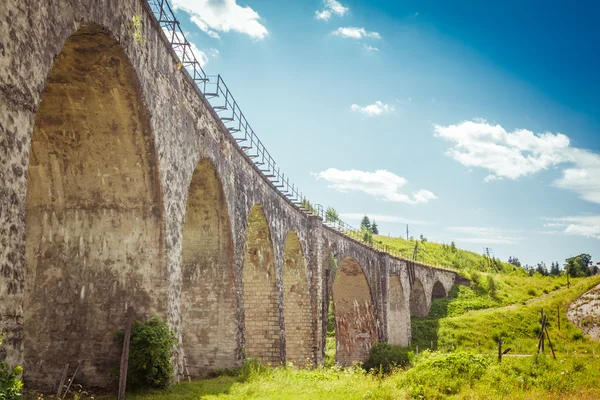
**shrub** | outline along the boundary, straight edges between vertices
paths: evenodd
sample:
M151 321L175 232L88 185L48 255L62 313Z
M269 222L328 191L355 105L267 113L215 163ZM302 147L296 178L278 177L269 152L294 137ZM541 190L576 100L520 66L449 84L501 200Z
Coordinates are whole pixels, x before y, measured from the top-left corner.
M535 289L531 288L527 291L527 293L528 295L533 296L537 296L537 293Z
M368 371L375 370L388 374L396 367L401 367L409 364L409 351L408 349L382 342L378 342L371 347L369 359L363 364L363 368Z
M171 380L173 372L173 366L170 361L172 345L176 344L176 339L173 332L169 330L166 322L156 317L154 317L146 322L134 321L131 334L128 369L127 380L127 386L132 389L147 388L164 388L168 386ZM123 333L118 333L119 343L123 344Z
M15 400L19 398L21 390L23 385L22 381L18 378L22 373L22 367L18 366L14 368L9 368L7 363L0 363L0 400ZM0 346L2 343L2 337L0 337Z

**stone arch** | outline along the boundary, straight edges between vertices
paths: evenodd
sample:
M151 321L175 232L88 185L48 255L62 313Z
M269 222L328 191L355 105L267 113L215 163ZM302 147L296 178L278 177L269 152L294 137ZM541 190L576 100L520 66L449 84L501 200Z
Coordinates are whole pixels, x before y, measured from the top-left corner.
M432 289L432 299L444 298L448 297L445 289L441 283L440 281L436 281Z
M388 317L388 340L390 344L404 346L408 346L410 343L410 310L406 303L403 289L400 277L396 275L392 275L389 280Z
M360 264L353 258L344 258L341 262L337 271L333 285L333 299L336 327L336 355L337 363L341 365L349 365L354 361L364 361L368 358L371 345L377 341L377 336L375 312L369 284Z
M181 299L182 345L189 374L193 377L201 377L211 370L229 368L235 366L237 343L236 336L237 326L233 258L233 243L226 200L218 174L211 161L203 158L197 165L193 174L188 193L182 241L182 286Z
M306 265L301 245L297 235L294 231L289 231L285 242L284 253L283 290L285 331L286 345L286 361L295 363L297 365L303 365L312 358L311 349L311 314Z
M427 299L423 285L419 279L415 279L410 293L410 313L411 317L423 317L428 315Z
M273 247L269 228L265 214L260 205L255 205L249 215L246 237L246 244L243 268L245 327L245 343L248 356L255 358L264 363L277 363L281 362L279 312Z
M153 314L165 317L167 301L167 282L164 258L164 222L156 154L147 113L134 69L124 52L109 32L97 26L84 26L67 39L47 78L40 106L35 117L30 153L26 202L26 253L27 273L24 300L24 379L30 387L49 389L58 382L64 365L69 362L72 371L79 360L84 360L78 379L88 386L109 387L109 369L118 368L121 349L114 344L114 332L125 325L125 309L131 305L138 319Z

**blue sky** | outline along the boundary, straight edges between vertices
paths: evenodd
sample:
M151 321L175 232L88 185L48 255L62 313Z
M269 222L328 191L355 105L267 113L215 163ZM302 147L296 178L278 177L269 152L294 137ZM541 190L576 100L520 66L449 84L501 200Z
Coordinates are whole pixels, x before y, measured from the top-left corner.
M208 74L221 74L254 129L281 167L312 202L335 207L346 222L356 225L364 213L376 219L382 233L403 236L408 222L411 236L425 235L429 240L450 243L481 253L486 246L502 259L514 256L527 263L563 261L567 257L586 251L600 262L600 71L600 6L591 1L578 1L576 7L567 1L372 1L172 0L183 28Z

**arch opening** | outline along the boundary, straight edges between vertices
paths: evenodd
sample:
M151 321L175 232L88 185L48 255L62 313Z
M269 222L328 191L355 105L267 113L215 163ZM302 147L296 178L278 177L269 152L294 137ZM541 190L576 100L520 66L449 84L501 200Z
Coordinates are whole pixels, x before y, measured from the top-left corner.
M188 193L182 243L183 258L182 267L181 317L182 323L182 343L185 356L185 363L191 377L202 377L212 370L230 368L235 365L237 344L236 336L237 326L233 258L233 245L227 204L219 176L211 161L203 159L198 164L193 174Z
M445 289L443 286L440 281L436 281L432 289L432 299L444 298L448 297Z
M404 291L399 277L394 275L390 277L389 283L388 320L388 339L390 344L403 346L405 347L410 344L410 313L404 297Z
M410 313L411 317L422 317L427 316L429 311L427 305L427 301L425 291L421 282L419 279L415 279L410 293Z
M248 356L256 358L261 362L275 364L281 362L280 340L279 336L280 332L278 298L277 294L273 246L266 217L261 205L255 205L250 212L246 237L246 245L243 269L244 297L245 325L245 343Z
M312 358L311 349L311 316L310 301L306 268L306 264L299 239L296 233L292 231L287 236L284 249L284 269L283 274L284 304L284 312L286 347L286 361L303 366Z
M375 311L368 282L360 265L354 258L345 258L341 262L336 274L333 285L333 299L336 327L336 360L339 365L351 365L353 361L365 361L369 356L370 348L377 340Z
M153 314L165 317L167 304L163 220L156 156L148 117L133 67L120 47L108 31L96 26L85 26L67 39L48 76L34 124L29 162L26 204L26 251L27 273L24 300L24 379L29 386L43 390L52 388L59 380L63 367L68 362L73 370L79 359L83 361L78 380L90 387L110 387L109 370L118 367L121 348L114 344L114 331L124 328L126 307L133 307L137 317Z

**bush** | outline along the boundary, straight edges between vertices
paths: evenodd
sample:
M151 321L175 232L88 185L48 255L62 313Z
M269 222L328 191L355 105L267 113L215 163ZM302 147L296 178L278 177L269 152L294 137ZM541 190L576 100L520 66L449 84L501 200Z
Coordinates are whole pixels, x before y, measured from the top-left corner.
M18 378L22 373L22 367L18 366L14 368L9 368L7 363L0 363L0 400L15 400L19 398L21 390L23 385L22 381ZM2 339L0 336L0 346L2 343Z
M146 322L134 321L131 334L127 380L127 386L132 389L147 388L164 388L169 385L173 374L173 366L170 361L172 345L176 344L176 339L173 332L169 330L166 322L156 317L154 317ZM123 333L119 333L119 338L118 342L122 345L123 341Z
M409 364L409 351L408 349L382 342L378 342L371 347L369 359L363 364L363 368L368 371L375 370L385 373L390 373L394 368L406 366Z
M527 291L527 293L528 295L533 296L537 296L537 293L535 289L531 288Z

